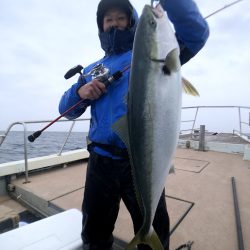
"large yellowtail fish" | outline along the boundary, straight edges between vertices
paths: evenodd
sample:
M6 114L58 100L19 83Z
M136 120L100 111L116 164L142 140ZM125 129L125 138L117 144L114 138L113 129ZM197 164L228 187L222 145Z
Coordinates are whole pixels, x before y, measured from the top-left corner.
M135 190L138 201L143 217L143 223L141 228L126 248L126 250L132 250L138 244L147 244L154 250L161 250L163 247L152 225L156 209L166 181L171 165L172 160L177 144L180 126L182 90L179 55L179 46L166 14L159 3L155 8L148 5L144 7L143 12L138 24L134 42L129 89L127 104L128 108L127 115L118 120L113 126L114 131L118 134L127 146L131 164Z

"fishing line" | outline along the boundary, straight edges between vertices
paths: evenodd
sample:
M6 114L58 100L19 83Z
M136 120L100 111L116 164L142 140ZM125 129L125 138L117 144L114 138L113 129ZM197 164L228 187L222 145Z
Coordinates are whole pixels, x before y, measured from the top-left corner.
M30 142L34 142L36 138L38 138L44 130L45 130L75 108L76 107L81 104L83 105L83 108L87 108L90 104L91 100L86 100L83 99L78 102L67 110L61 115L47 125L42 129L35 132L31 135L27 137ZM120 71L116 72L107 79L103 81L106 87L110 85L113 81L117 80L122 77L123 73L130 69L131 65L129 65ZM84 68L80 65L78 65L70 70L64 75L65 79L68 79L77 73L81 74L82 76L81 70ZM242 0L238 0L228 4L221 8L213 12L204 18L206 19L238 3L244 1ZM151 0L151 5L153 8L154 2L158 2L159 1Z
M220 12L232 6L233 5L234 5L244 0L238 0L233 2L229 4L228 4L221 8L213 12L204 18L205 19L206 19L218 13L219 12Z

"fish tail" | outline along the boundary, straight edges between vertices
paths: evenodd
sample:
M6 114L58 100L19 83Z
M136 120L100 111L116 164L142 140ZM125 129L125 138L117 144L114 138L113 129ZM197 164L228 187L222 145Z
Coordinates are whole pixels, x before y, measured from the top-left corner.
M153 250L164 250L164 248L158 236L154 230L153 227L151 233L151 234L146 236L142 238L141 235L141 230L137 233L130 243L126 246L125 250L134 250L137 245L142 244L149 245L152 249Z

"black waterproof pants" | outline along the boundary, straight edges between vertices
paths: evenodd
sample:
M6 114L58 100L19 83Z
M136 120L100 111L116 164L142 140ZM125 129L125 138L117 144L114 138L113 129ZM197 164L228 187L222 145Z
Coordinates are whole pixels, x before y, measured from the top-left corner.
M130 165L128 159L116 160L106 157L101 156L91 151L88 166L85 187L84 198L82 206L83 217L82 226L82 237L84 244L88 246L86 249L93 250L108 250L112 249L113 239L113 234L112 234L119 210L120 199L122 199L126 206L132 218L135 233L139 230L142 224L142 218L139 206L138 206L133 187ZM156 212L153 224L154 228L160 239L163 245L165 250L169 250L169 217L167 211L165 199L165 193L163 190ZM141 245L137 247L140 250L147 250L151 249L149 246Z

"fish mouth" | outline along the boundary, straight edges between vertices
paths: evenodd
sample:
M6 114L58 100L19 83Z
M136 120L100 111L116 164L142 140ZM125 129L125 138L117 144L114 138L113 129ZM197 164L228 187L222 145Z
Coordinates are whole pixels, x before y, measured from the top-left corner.
M162 18L163 14L164 16L164 11L160 3L158 4L154 7L151 7L152 12L156 18Z

